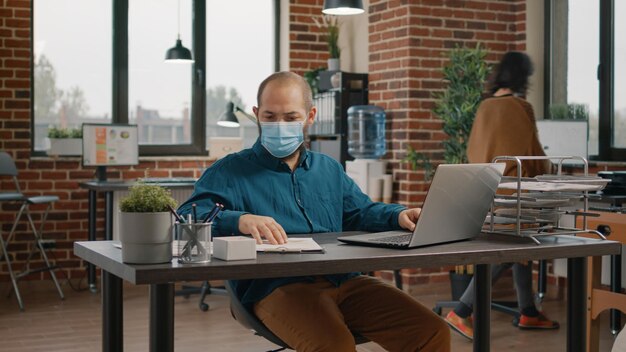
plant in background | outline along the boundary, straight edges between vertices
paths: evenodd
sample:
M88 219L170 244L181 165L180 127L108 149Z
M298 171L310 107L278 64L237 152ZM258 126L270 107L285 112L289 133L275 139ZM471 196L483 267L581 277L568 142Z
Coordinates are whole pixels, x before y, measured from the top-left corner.
M341 51L338 45L339 33L339 24L337 16L323 15L321 21L316 18L313 19L319 29L320 28L325 29L327 33L326 40L328 47L329 53L329 57L339 59Z
M481 101L485 83L490 71L490 67L485 60L486 52L478 45L474 48L463 48L457 47L448 53L449 62L443 69L443 78L448 83L445 91L432 94L438 100L433 111L443 122L443 130L449 138L443 141L444 149L444 161L451 164L468 162L466 152L468 139L477 109ZM424 169L428 180L434 168L431 161L425 154L416 151L409 146L407 150L407 155L404 161L409 162L413 170Z
M60 139L75 138L82 138L82 129L80 128L71 129L67 128L60 128L52 127L48 129L48 138Z
M553 120L573 120L584 121L588 120L589 113L588 104L580 104L574 103L572 104L551 104L549 108L549 118Z
M310 87L313 95L314 96L318 93L319 77L319 72L324 70L324 67L319 67L319 68L308 71L306 71L303 75L303 77L306 81Z
M172 197L170 191L160 186L142 183L140 183L130 188L129 195L120 202L120 210L123 212L140 212L144 213L149 212L169 212L168 205L174 208L177 206L177 202Z

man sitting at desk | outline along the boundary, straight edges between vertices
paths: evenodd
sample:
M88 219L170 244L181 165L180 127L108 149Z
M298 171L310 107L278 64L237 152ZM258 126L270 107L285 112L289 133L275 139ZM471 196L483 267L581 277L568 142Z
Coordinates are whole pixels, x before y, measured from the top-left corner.
M291 72L280 72L271 75L260 84L257 96L257 106L253 110L259 122L260 137L252 148L224 157L207 170L196 184L194 194L180 208L181 214L191 213L191 203L197 204L198 216L203 218L215 202L223 203L226 209L215 219L213 231L217 235L252 235L260 244L263 238L276 245L288 241L287 233L314 233L359 230L380 231L403 228L413 230L421 209L407 209L402 206L372 202L344 172L342 166L330 157L307 150L303 144L307 129L314 121L316 109L312 104L311 90L303 78ZM341 273L331 275L236 281L235 288L242 302L251 307L259 319L275 334L298 351L356 351L352 330L390 351L450 351L450 331L443 320L403 292L374 278L356 273Z

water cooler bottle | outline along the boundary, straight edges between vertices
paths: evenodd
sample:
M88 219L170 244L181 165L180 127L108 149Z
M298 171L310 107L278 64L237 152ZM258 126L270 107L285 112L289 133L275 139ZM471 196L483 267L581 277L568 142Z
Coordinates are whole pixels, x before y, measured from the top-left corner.
M348 108L348 152L355 160L346 162L346 174L351 177L364 193L368 195L374 201L391 202L392 190L392 175L386 175L386 161L378 160L386 153L385 136L385 113L382 108L371 105L359 105Z

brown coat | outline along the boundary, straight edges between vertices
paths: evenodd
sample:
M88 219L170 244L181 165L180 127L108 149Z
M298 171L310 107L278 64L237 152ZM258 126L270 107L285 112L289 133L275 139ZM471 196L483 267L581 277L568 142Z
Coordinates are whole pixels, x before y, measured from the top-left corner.
M470 163L480 163L491 162L495 156L541 156L545 154L539 142L537 128L532 106L526 100L510 95L496 97L491 97L484 100L478 108L469 139L467 149L467 155ZM529 161L523 163L522 176L529 177L547 173L549 169L549 163L540 161ZM517 175L517 169L515 163L507 163L504 175L511 176Z

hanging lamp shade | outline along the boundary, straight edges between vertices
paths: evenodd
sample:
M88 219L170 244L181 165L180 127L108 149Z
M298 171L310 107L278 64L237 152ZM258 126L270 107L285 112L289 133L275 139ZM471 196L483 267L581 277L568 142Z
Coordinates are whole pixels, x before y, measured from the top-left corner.
M230 102L226 104L226 109L219 118L217 122L218 125L224 127L238 127L241 125L240 124L236 115L235 114L235 107L234 103Z
M194 62L193 58L190 50L184 47L180 38L177 38L175 46L167 50L166 55L165 62L170 63L190 63Z
M329 15L354 15L364 13L364 9L362 0L324 0L324 4L322 12Z

